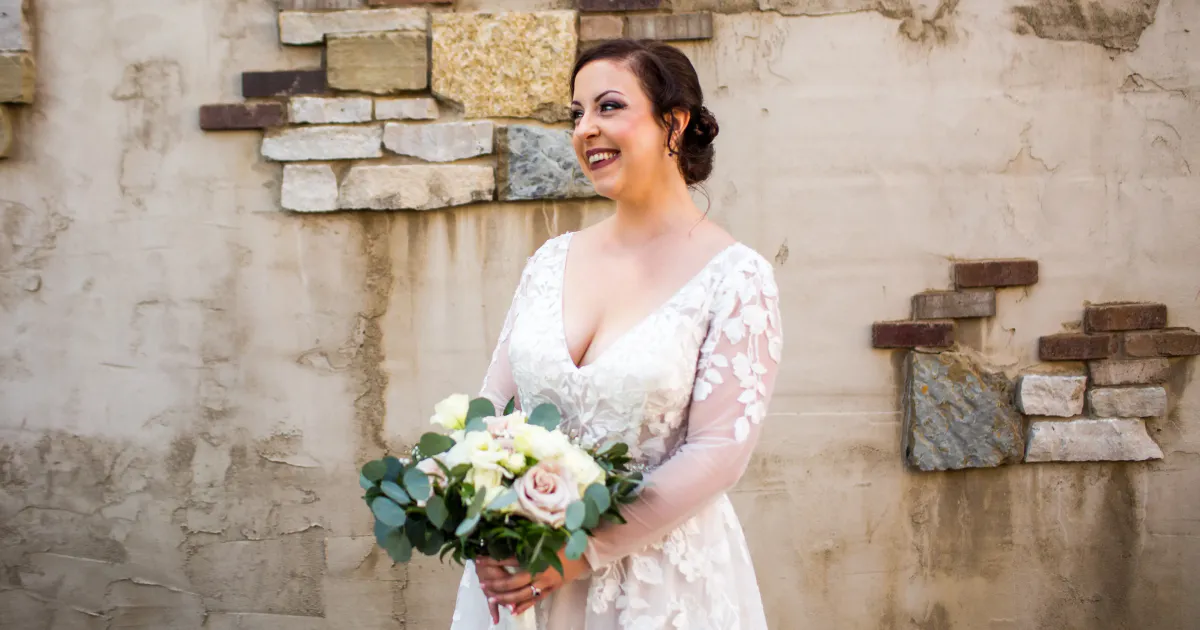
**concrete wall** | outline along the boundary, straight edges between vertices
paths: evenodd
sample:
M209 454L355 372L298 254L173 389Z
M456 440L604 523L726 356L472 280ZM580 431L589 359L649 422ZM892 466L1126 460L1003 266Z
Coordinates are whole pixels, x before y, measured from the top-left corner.
M194 118L201 103L238 100L238 72L314 65L317 51L280 49L270 0L36 0L38 102L17 112L18 146L0 166L0 589L0 626L7 628L440 628L448 622L458 571L427 560L394 569L373 547L353 468L420 432L430 404L447 391L476 389L524 258L547 237L600 219L608 202L477 204L452 211L295 216L277 211L280 166L258 159L259 133L202 135ZM1041 281L1031 289L1002 293L998 317L964 331L962 340L1014 372L1036 361L1036 339L1077 321L1084 301L1145 298L1169 305L1173 325L1200 327L1200 160L1200 5L1192 0L1104 1L1081 13L1077 0L1034 2L1022 12L1009 1L911 2L802 2L716 16L714 40L682 46L696 62L721 125L716 173L708 188L713 218L777 263L787 335L785 365L762 445L734 499L747 527L773 629L1183 629L1200 624L1200 392L1192 363L1177 363L1170 416L1150 424L1167 457L1151 464L1028 465L954 473L913 474L901 467L897 356L868 347L871 321L906 317L913 292L948 287L950 258L1029 257L1041 261ZM533 0L463 4L524 10L557 4ZM677 0L677 10L719 3Z

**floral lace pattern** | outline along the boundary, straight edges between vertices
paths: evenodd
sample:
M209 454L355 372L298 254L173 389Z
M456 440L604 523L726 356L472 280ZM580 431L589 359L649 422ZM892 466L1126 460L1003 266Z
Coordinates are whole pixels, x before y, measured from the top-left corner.
M766 627L759 591L742 529L726 494L747 467L772 393L782 347L778 294L770 264L750 248L737 243L721 251L657 309L620 336L593 362L577 368L570 355L563 330L562 297L565 262L570 233L549 240L527 263L502 331L481 393L500 406L515 394L522 409L550 401L564 413L564 430L587 447L615 438L629 443L636 463L647 472L648 486L638 502L626 508L627 524L602 528L590 542L587 557L593 573L562 588L537 606L537 627L554 630L638 630L663 629L759 630ZM452 630L481 630L493 627L472 566L467 568L460 588Z

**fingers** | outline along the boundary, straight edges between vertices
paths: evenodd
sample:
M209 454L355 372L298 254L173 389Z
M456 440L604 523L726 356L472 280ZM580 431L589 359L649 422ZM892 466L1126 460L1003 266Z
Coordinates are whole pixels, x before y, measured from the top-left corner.
M485 590L494 594L501 594L528 588L528 587L535 579L528 573L523 572L513 575L506 575L502 578L491 580L483 585Z
M491 617L493 625L498 625L500 620L499 609L499 605L495 603L489 603L488 607Z
M531 604L544 598L561 585L560 581L550 578L547 574L543 573L530 583L514 590L497 592L490 598L497 604L501 606L517 607L523 604ZM539 594L537 598L534 598L534 591L530 586L536 586Z

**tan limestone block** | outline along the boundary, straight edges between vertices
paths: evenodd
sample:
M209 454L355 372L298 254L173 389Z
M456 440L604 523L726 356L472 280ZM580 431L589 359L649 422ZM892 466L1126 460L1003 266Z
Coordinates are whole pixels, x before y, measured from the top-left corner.
M12 115L8 107L4 105L0 105L0 158L7 158L14 142L14 131L12 121Z
M32 55L28 53L0 53L0 102L33 103L36 77L36 66Z
M375 94L388 94L401 91L425 89L428 85L428 67L427 34L423 32L385 32L377 33L330 36L327 41L326 58L329 87L341 90L357 91Z
M564 120L568 117L569 80L578 45L575 11L545 11L541 12L481 13L443 13L432 15L432 89L439 97L460 103L467 118L500 117L536 118L548 122Z

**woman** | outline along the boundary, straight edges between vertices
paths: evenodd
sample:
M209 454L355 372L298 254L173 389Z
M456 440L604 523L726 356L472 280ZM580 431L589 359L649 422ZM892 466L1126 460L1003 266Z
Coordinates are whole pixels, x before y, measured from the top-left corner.
M590 49L577 61L572 78L573 143L578 159L599 194L616 201L616 214L592 227L548 240L527 262L481 392L500 407L514 395L524 410L549 401L564 413L564 430L587 447L615 438L630 444L635 461L647 472L648 485L637 502L622 509L628 523L598 529L582 560L561 559L566 573L510 574L504 563L483 559L465 571L451 629L481 630L535 606L537 627L554 630L713 629L766 629L759 589L740 524L725 493L744 474L773 389L781 348L777 290L769 263L705 218L688 192L711 173L717 122L704 105L695 69L683 54L666 44L617 40Z

